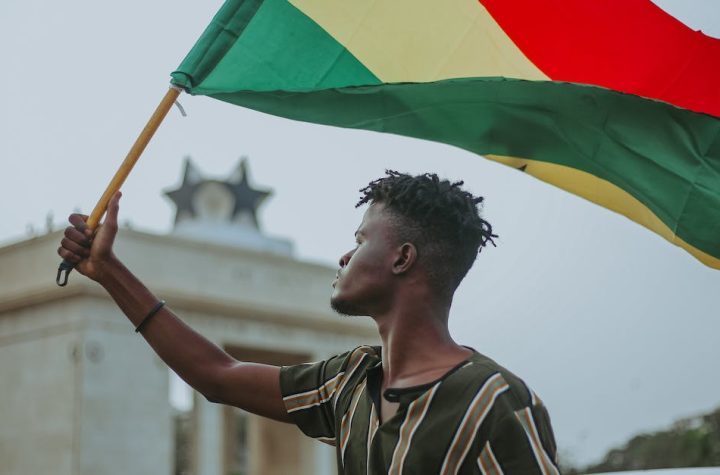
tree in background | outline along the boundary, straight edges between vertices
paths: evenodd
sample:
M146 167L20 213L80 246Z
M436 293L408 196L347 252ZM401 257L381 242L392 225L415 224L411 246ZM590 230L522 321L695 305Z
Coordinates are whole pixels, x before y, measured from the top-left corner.
M565 466L563 472L567 475L576 475L582 473L595 473L615 471L672 468L720 466L720 408L708 414L678 421L668 430L634 436L624 447L610 450L600 463L588 466L582 469Z

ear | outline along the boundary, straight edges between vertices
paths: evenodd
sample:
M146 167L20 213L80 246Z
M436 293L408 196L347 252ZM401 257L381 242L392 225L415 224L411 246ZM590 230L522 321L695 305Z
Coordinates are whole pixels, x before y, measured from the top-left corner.
M398 249L398 252L392 266L392 270L393 274L398 275L408 272L416 262L418 257L417 250L414 244L407 242L401 245Z

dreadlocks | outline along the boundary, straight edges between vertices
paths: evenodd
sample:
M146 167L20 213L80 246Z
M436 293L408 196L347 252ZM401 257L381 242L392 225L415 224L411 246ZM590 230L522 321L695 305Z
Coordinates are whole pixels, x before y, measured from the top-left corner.
M476 197L461 188L463 181L452 182L440 179L436 174L425 174L413 176L386 169L386 176L373 181L360 190L362 196L356 205L382 203L391 214L400 240L413 243L418 250L418 262L426 268L432 282L441 293L451 295L472 266L479 251L489 243L495 245L491 225L479 216L478 207L483 201L483 197Z

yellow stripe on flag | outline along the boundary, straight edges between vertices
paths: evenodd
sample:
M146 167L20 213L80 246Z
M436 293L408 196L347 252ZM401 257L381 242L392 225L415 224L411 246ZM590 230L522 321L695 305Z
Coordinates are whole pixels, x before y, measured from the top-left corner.
M347 49L383 82L424 82L463 77L500 76L532 80L545 80L549 79L515 45L478 0L449 0L422 2L411 0L342 1L308 0L288 0L297 8L318 24Z
M543 181L554 185L625 216L658 234L670 242L686 250L706 265L720 270L720 260L694 247L675 235L669 227L665 224L646 206L630 194L613 184L586 172L576 169L552 163L521 158L486 154L486 158L514 168L524 168L524 172L529 174Z

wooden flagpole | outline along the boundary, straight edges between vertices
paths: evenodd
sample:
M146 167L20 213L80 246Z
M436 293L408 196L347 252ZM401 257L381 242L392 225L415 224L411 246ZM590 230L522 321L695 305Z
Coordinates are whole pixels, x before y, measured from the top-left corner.
M119 190L128 176L154 134L179 96L182 89L172 86L167 92L143 129L97 203L87 221L87 226L91 229L95 229L107 209L108 204L113 195ZM56 282L60 287L67 284L69 274L74 267L73 263L63 260L58 269Z

